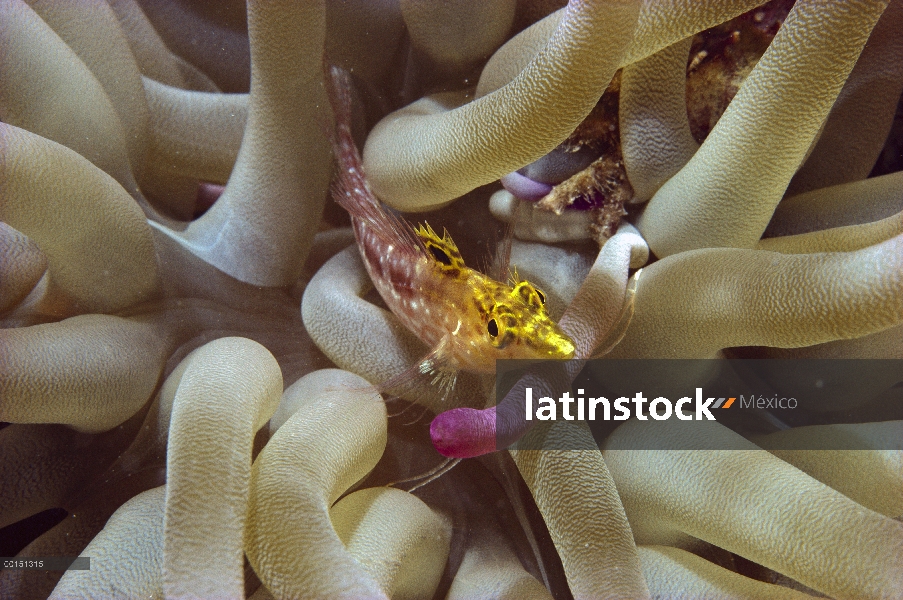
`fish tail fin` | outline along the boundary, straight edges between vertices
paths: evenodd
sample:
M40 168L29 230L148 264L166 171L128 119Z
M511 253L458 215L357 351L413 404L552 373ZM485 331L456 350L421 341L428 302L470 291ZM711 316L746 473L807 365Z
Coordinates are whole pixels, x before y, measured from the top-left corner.
M325 83L335 117L335 127L331 140L337 167L337 175L331 187L332 196L353 218L361 221L385 242L400 248L407 247L416 252L426 253L426 249L409 224L383 207L370 186L364 174L361 156L351 132L352 81L349 72L332 65L326 65Z

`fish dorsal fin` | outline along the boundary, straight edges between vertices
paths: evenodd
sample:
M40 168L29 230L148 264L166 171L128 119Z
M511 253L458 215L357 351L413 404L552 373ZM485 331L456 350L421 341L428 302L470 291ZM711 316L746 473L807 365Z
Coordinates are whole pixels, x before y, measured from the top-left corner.
M446 230L443 230L443 236L439 237L428 223L423 223L418 226L415 232L423 243L427 250L436 261L445 268L452 269L461 269L465 267L464 261L458 248Z

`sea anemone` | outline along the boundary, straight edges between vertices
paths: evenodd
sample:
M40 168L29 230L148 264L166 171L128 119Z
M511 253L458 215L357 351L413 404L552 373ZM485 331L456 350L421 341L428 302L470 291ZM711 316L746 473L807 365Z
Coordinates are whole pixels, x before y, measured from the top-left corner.
M6 556L91 556L90 571L1 571L0 596L14 598L529 598L772 597L895 598L903 591L903 429L899 421L851 426L875 447L851 452L788 449L787 439L832 434L811 426L746 440L714 422L709 437L743 445L741 450L643 450L644 424L630 421L598 446L587 428L566 426L498 431L491 381L465 373L448 398L426 378L391 396L381 386L429 351L374 296L345 217L328 201L332 162L324 61L348 69L355 82L353 126L373 189L391 208L448 228L473 265L503 228L491 215L513 221L512 265L545 291L547 307L585 357L608 349L612 358L830 357L903 359L903 174L900 170L903 0L754 0L530 0L266 1L120 0L0 0L0 524ZM544 211L502 189L516 173L553 155L593 111L613 79L618 82L616 184L631 188L602 225L590 211ZM687 70L695 37L739 17L766 20L785 6L760 57L748 64L702 138L687 111ZM495 451L526 433L561 449ZM901 402L899 379L881 391L887 402ZM445 473L443 454L473 457Z

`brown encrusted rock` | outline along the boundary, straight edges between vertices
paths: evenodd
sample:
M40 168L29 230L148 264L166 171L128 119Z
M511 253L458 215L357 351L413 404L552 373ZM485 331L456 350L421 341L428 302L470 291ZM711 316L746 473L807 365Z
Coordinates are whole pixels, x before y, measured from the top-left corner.
M591 227L595 238L600 244L613 235L626 212L623 207L633 196L633 190L627 178L620 147L620 133L618 125L618 105L620 90L621 71L619 70L591 113L559 147L565 151L574 152L590 150L600 156L590 165L554 187L552 191L537 203L536 208L554 212L559 215L567 208L592 211Z
M687 64L687 110L692 136L700 144L716 124L745 79L761 57L786 17L795 0L774 0L732 20L697 34L694 38ZM592 153L598 156L591 164L555 186L551 192L536 204L536 208L560 214L566 209L593 211L590 226L594 237L600 244L612 236L625 213L624 206L635 196L622 159L618 111L622 70L618 70L591 113L555 151L570 153Z
M593 215L591 226L595 237L600 243L614 235L622 217L627 214L624 206L633 197L633 189L627 178L620 152L613 155L603 155L589 166L557 186L536 205L537 209L552 211L559 215L568 207L591 210Z
M697 143L702 143L717 122L744 81L766 50L794 4L794 0L774 0L727 22L697 34L693 39L687 67L687 111L691 131Z

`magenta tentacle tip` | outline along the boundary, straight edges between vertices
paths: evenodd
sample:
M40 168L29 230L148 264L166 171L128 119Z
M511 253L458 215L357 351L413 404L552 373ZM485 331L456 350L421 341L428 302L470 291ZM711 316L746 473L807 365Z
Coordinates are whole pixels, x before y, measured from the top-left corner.
M482 410L478 410L470 408L458 408L446 411L436 416L430 426L430 436L433 444L437 451L444 456L452 458L472 458L496 451L495 407Z

